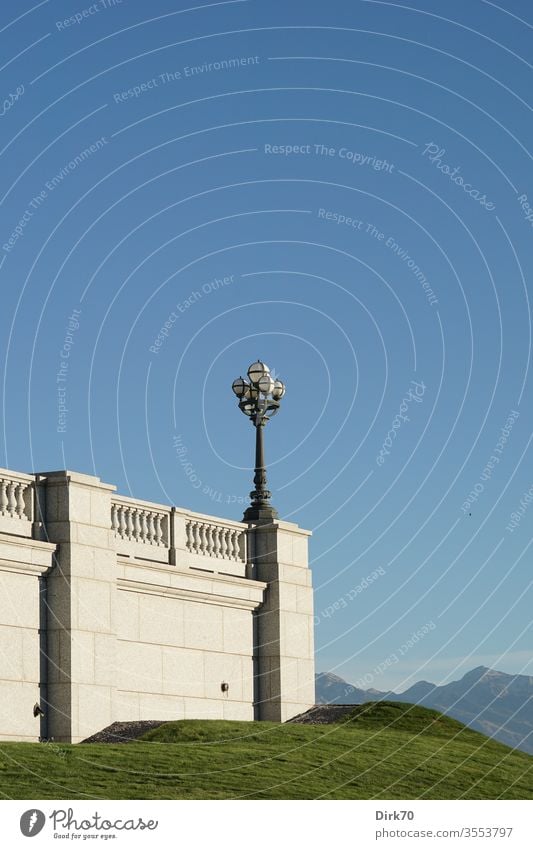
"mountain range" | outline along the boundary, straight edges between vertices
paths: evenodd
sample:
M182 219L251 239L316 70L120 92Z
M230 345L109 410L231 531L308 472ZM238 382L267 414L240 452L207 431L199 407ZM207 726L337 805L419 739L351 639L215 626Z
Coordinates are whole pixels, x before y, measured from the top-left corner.
M481 666L467 673L459 680L440 686L424 681L417 682L405 691L399 694L389 691L363 690L349 684L341 678L331 673L317 673L316 678L316 700L318 704L362 704L366 702L384 700L413 703L438 710L460 721L470 727L509 746L533 754L533 677L522 675L511 675Z

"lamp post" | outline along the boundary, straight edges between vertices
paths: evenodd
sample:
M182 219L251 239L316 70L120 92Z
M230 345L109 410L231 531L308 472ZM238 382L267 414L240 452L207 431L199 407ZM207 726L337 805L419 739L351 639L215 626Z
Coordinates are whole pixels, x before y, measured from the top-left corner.
M270 503L271 493L267 488L267 481L264 452L263 429L270 418L278 412L281 400L285 393L285 386L282 381L273 378L268 367L259 360L249 366L247 373L250 382L240 377L233 382L232 388L239 401L239 409L252 420L256 433L255 473L254 478L255 489L250 493L251 504L244 513L243 522L270 522L278 517L277 511Z

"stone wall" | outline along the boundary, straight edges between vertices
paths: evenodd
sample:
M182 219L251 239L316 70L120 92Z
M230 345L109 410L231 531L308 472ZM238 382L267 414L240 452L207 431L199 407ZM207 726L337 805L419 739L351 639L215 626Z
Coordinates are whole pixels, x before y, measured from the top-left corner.
M314 704L313 613L310 573L307 564L307 533L289 522L255 526L116 495L115 488L94 477L64 470L29 476L0 469L0 739L36 740L40 737L77 742L116 720L204 718L286 720ZM32 716L36 702L44 710L44 718Z
M33 708L42 698L41 684L42 672L40 658L40 596L42 577L50 571L56 546L32 538L34 510L33 477L0 470L0 740L37 741L41 733L41 720L33 715Z

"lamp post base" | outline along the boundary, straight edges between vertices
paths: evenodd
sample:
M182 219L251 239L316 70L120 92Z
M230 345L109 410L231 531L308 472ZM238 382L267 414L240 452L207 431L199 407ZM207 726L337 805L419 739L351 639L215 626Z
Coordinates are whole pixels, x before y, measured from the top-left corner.
M267 523L271 523L279 518L277 510L273 506L266 504L252 504L245 510L243 517L243 522Z

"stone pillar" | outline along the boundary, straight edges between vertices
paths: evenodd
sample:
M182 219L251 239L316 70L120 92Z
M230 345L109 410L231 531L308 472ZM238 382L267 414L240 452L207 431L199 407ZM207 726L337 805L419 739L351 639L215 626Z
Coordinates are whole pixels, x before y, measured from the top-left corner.
M113 694L116 677L116 636L115 613L117 587L116 578L116 559L111 530L111 495L115 487L101 483L100 478L68 471L58 471L37 476L38 486L45 496L41 498L47 540L58 544L55 566L47 579L48 729L48 736L58 741L78 742L114 721Z
M313 595L310 571L308 567L308 539L310 532L299 528L296 524L276 520L270 524L250 526L249 535L251 554L250 576L268 584L263 605L256 613L256 643L254 650L256 661L256 719L284 722L315 705Z

